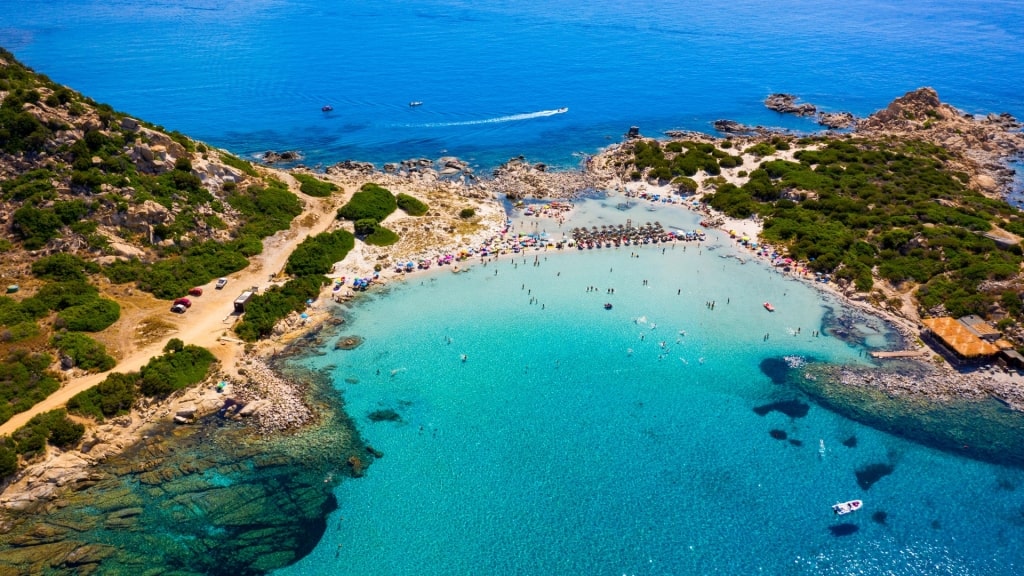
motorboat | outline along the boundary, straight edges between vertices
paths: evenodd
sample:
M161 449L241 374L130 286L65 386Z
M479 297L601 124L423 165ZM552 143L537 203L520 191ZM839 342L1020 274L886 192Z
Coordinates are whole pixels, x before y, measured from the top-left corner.
M860 509L864 503L860 500L852 500L850 501L835 504L831 507L835 515L844 515Z
M774 312L775 309L771 303L766 301L763 305L766 310L770 312Z
M421 101L411 101L409 104L410 107L415 107L420 106L424 103Z
M325 105L321 108L322 112L328 112L333 111L333 106L329 105Z

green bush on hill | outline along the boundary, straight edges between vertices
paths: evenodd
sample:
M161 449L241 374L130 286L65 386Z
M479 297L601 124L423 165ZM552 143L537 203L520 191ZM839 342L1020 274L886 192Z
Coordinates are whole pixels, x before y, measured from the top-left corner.
M18 349L11 352L0 364L0 423L6 422L13 415L26 410L59 388L59 381L47 370L53 360L49 354L31 353L25 350Z
M379 223L397 209L398 205L396 197L388 190L373 183L365 183L338 212L338 218L354 221L369 218Z
M125 373L111 373L98 385L83 391L71 398L66 405L69 413L92 417L98 421L127 413L135 403L141 378L138 372Z
M235 156L222 150L221 149L218 153L221 162L226 165L237 169L246 174L253 177L258 177L258 173L251 163Z
M1000 281L1016 276L1022 261L1020 247L1004 251L983 235L995 221L1009 229L1019 222L1018 212L1004 202L989 199L966 188L959 176L943 168L950 155L944 150L926 142L847 140L803 141L822 144L819 149L797 151L794 161L776 160L761 163L742 187L724 184L708 199L711 206L732 216L744 218L758 212L765 217L763 239L785 245L791 256L809 260L812 270L835 273L837 279L850 280L859 291L872 289L871 271L895 284L911 282L917 285L918 302L926 309L942 304L954 316L970 313L986 314L990 306L999 302L1002 295L979 293L978 285L987 280Z
M384 246L393 245L399 241L399 235L389 229L378 224L374 228L373 232L367 236L364 241L367 245Z
M236 324L234 330L241 339L248 341L254 341L270 335L275 324L290 313L304 309L308 299L315 299L319 294L321 287L329 281L326 277L319 275L309 275L295 278L280 287L275 286L253 297L246 305L246 310L242 320Z
M292 176L300 182L300 191L305 194L316 197L328 197L339 188L335 184L321 180L313 175L298 173L293 173Z
M37 259L31 266L32 273L37 277L55 281L84 281L87 274L95 273L100 271L100 267L94 262L88 262L74 255L62 253L57 253Z
M141 380L140 385L140 391L143 395L153 397L161 397L199 382L205 378L215 358L207 349L198 346L188 345L178 351L165 354L151 359L140 371Z
M323 233L309 237L297 246L289 257L285 269L286 273L293 276L324 275L330 272L336 262L343 260L355 244L353 235L346 230L338 230L333 232Z
M237 189L227 195L227 203L245 217L246 221L237 234L241 237L250 235L262 239L279 231L288 229L293 219L302 212L302 205L298 198L280 181L272 180L269 186L252 184L244 190Z
M18 457L12 441L5 437L0 437L0 481L17 471L18 465Z
M116 364L115 359L108 354L104 345L84 334L76 332L55 333L50 344L72 359L77 367L90 372L101 372L109 370Z
M74 422L67 418L67 413L63 408L49 412L38 414L32 418L12 435L16 452L27 458L34 456L43 452L47 443L65 449L72 448L78 444L84 434L85 426Z
M426 214L429 210L429 206L418 199L412 196L400 192L397 196L397 206L411 216L421 216Z

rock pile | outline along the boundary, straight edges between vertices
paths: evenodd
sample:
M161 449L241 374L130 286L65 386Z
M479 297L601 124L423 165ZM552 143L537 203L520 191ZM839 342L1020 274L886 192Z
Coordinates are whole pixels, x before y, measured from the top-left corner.
M244 367L240 372L244 380L233 387L233 397L245 406L238 412L242 416L248 417L260 433L267 435L277 432L295 429L311 422L314 416L305 400L306 384L284 379L260 358L251 356L241 360Z
M798 99L795 95L782 93L770 94L765 100L764 103L767 108L780 113L789 114L793 114L799 116L813 116L817 114L817 109L815 105L808 103L797 104Z
M522 156L512 159L495 169L492 180L485 183L486 188L511 200L517 200L526 198L569 199L577 197L586 190L596 186L601 179L590 170L556 171L548 171L547 166L541 163L531 164Z

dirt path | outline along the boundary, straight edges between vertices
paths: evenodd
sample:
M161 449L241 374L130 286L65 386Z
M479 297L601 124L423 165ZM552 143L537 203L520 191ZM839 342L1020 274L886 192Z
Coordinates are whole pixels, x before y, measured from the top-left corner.
M240 292L253 286L263 289L267 286L270 275L281 270L295 246L307 237L326 231L334 222L336 210L346 198L346 194L335 194L328 198L313 198L297 192L297 184L288 176L285 181L292 181L293 190L304 202L305 210L293 220L291 228L264 240L263 253L251 259L248 267L228 277L228 284L221 290L215 290L213 281L203 287L203 296L192 298L193 306L184 314L179 316L169 312L169 302L154 300L156 309L142 313L133 310L127 326L120 326L118 339L123 356L113 371L123 373L138 370L153 357L161 354L166 342L173 336L188 344L198 345L211 350L226 367L234 357L238 347L221 341L222 346L217 345L220 337L227 334L236 319L232 314L234 301ZM85 375L65 382L60 389L27 411L17 414L0 426L0 435L10 435L35 415L64 406L71 397L105 380L107 373ZM140 322L149 317L156 317L174 327L170 332L140 347L136 346L124 336L137 333Z

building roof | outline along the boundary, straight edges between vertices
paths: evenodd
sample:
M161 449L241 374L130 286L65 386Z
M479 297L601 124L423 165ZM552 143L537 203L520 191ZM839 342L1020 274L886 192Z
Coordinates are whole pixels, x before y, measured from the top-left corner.
M958 320L965 325L973 332L983 339L998 338L1001 336L1001 332L983 319L975 315L968 315Z
M959 356L969 358L994 355L1000 350L990 343L983 340L970 331L964 324L951 317L943 317L939 318L925 319L921 322Z

